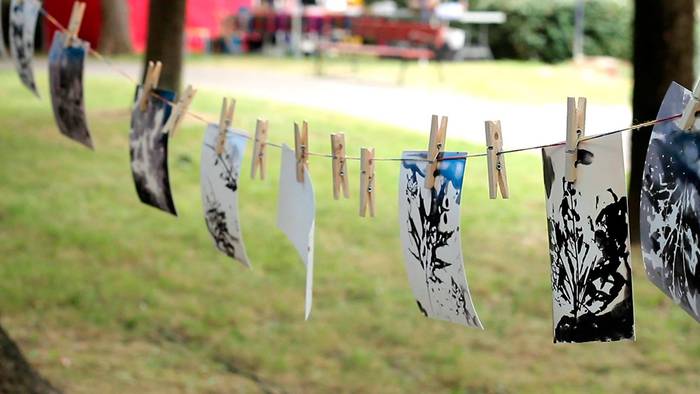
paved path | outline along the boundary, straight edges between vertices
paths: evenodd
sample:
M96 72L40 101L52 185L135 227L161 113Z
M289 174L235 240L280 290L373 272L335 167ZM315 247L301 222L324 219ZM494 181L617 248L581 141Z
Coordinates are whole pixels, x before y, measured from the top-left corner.
M185 73L185 81L198 87L235 96L248 96L332 111L401 127L428 135L431 114L449 115L448 138L461 138L478 143L484 143L484 120L501 119L506 149L524 147L561 141L565 138L566 110L565 98L558 104L532 104L525 102L500 102L442 90L400 86L329 77L319 78L310 74L313 68L309 64L309 75L301 75L269 70L255 70L231 66L187 65ZM599 105L589 102L587 114L587 135L623 128L630 124L631 112L629 106ZM117 75L103 63L90 59L87 68L88 73ZM135 62L120 62L115 65L133 76L139 75L139 65ZM46 70L45 62L36 61L37 73Z

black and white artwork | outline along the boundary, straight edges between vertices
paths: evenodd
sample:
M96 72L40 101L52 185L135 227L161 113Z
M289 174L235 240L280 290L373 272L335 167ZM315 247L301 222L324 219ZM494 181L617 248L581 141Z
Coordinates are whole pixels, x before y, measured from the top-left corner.
M2 3L0 0L0 58L6 58L7 56L7 50L5 45L4 32L5 31L3 23L4 22L3 17L3 10Z
M565 146L548 147L542 150L551 265L553 300L553 320L554 342L575 342L634 340L634 323L628 210L621 135L616 134L581 142L579 146L575 182L567 182L565 176Z
M168 145L169 135L163 132L163 128L171 113L171 107L164 101L152 96L148 97L148 107L146 111L142 111L139 105L139 98L143 92L140 85L137 89L136 99L132 110L130 140L130 152L132 173L139 198L144 203L177 216L170 188L168 165ZM174 92L156 89L154 93L172 102L175 96Z
M93 145L87 123L85 114L83 94L83 77L84 61L89 48L89 43L76 39L72 40L72 45L65 47L65 36L64 32L56 31L49 55L49 79L51 98L55 120L60 131L64 135L92 149Z
M424 187L427 152L403 152L399 184L399 211L400 229L408 277L419 311L429 318L437 319L472 327L483 329L473 304L466 279L460 236L460 207L461 193L466 162L466 153L446 152L441 155L444 159L454 158L439 162L434 188L428 189Z
M700 273L698 263L700 256L700 138L698 121L693 131L681 131L673 120L655 125L647 152L641 195L640 218L640 235L644 264L648 278L661 290L700 323ZM686 104L691 98L691 92L676 83L672 83L663 101L657 118L661 119L682 113Z
M296 172L297 164L294 150L283 144L281 150L281 157L277 225L291 242L298 253L306 269L305 319L309 319L312 308L314 257L315 209L315 200L313 188L308 168L304 170L304 182L298 182Z
M228 130L226 136L226 142L223 155L216 154L216 148L219 136L219 129L217 124L210 124L206 130L201 155L201 189L204 214L207 227L217 248L222 252L250 268L250 263L245 250L239 218L238 203L238 184L242 158L245 151L246 141L242 134Z
M10 52L21 81L28 88L39 98L33 74L32 61L34 50L34 39L38 16L42 4L37 0L12 0L10 4L9 33Z

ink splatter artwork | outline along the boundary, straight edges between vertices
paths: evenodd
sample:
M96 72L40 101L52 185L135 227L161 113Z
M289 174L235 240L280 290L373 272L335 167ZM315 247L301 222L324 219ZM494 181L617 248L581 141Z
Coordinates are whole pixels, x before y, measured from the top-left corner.
M297 165L295 152L286 145L282 145L281 152L282 152L280 168L279 191L277 225L291 242L305 265L306 271L305 319L309 318L312 305L312 293L314 262L315 203L313 187L308 168L304 168L304 182L298 182L296 172Z
M5 30L3 26L3 8L5 7L0 6L0 58L6 58L7 56L7 49L5 45L4 32Z
M662 291L700 323L700 273L698 263L700 259L700 141L697 121L693 132L682 131L673 120L655 125L647 152L642 184L640 212L640 235L644 264L648 278ZM691 92L674 82L668 89L659 111L657 119L669 117L683 112L686 104L691 98Z
M424 187L427 152L403 152L399 186L399 215L401 236L409 282L413 292L419 311L427 317L483 329L473 304L466 279L460 236L460 205L463 177L466 165L465 153L443 153L441 157L448 159L439 162L434 188L429 189Z
M201 190L205 221L216 247L226 255L238 261L246 267L250 266L243 240L238 208L238 183L242 159L246 145L246 140L240 132L236 133L229 129L226 133L223 153L219 155L216 148L219 140L219 126L211 123L206 129L201 154Z
M41 3L37 0L12 0L10 4L9 27L9 33L10 53L15 65L16 70L23 84L39 97L35 82L33 73L32 62L34 51L34 43L35 33L39 11L41 7Z
M616 341L635 338L634 324L628 211L621 136L617 134L580 142L579 147L575 182L567 182L565 176L565 146L548 147L542 150L551 264L553 300L553 320L554 342Z
M135 103L133 107L131 121L130 144L131 170L139 198L144 203L172 214L177 215L171 192L169 179L168 164L168 145L169 135L163 132L163 128L171 112L171 108L165 101L149 95L147 110L141 111L138 98L142 95L142 87L138 86ZM172 102L175 96L173 92L158 89L153 92L163 98Z
M52 105L55 119L60 132L64 135L92 149L93 145L87 123L85 114L83 92L83 77L84 61L90 46L87 42L75 39L70 46L65 46L65 36L64 32L56 31L49 55L49 81Z

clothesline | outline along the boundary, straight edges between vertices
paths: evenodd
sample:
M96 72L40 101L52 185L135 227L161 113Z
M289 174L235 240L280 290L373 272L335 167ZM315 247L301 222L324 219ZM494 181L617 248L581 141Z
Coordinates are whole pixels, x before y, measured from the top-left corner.
M408 277L417 306L425 316L483 329L469 292L461 247L460 201L464 177L464 162L446 163L438 170L438 161L489 157L489 198L510 198L504 163L495 156L565 145L567 151L543 152L549 248L552 276L554 342L612 341L635 338L632 278L629 260L630 240L627 186L624 171L620 133L640 129L680 118L679 127L672 130L672 135L691 129L699 109L700 82L683 114L668 114L668 108L677 108L687 97L687 91L673 83L660 110L663 118L585 137L585 99L568 99L567 141L503 151L499 122L486 122L487 153L468 154L440 153L444 147L447 117L439 124L433 114L428 155L423 152L404 153L404 158L372 158L375 150L363 148L361 157L345 157L336 138L332 138L332 153L308 152L307 123L300 132L295 124L295 151L281 150L277 226L292 243L306 268L305 319L310 318L313 290L315 220L317 213L313 185L305 172L308 156L334 159L333 198L349 197L347 171L344 160L361 160L360 216L375 216L375 177L373 161L418 161L431 163L427 166L402 165L399 180L399 224ZM235 106L225 97L221 122L213 122L187 109L195 94L190 85L178 100L173 92L155 90L162 65L150 63L142 84L93 48L89 52L136 86L138 96L133 108L130 146L132 175L140 201L177 217L168 174L168 139L163 129L172 135L185 114L207 124L200 168L204 217L216 249L250 267L243 240L238 207L238 185L244 145L241 140L225 145ZM688 180L697 174L682 170L696 157L686 154L673 140L650 144L644 172L654 171L655 177L645 177L639 198L642 211L649 213L654 226L639 225L646 270L652 273L662 261L663 274L672 273L677 257L664 252L682 247L683 238L659 236L671 232L690 232L691 238L698 234L663 207L681 204L683 196L653 192L669 190L669 184L690 185L686 192L698 189ZM84 117L82 80L84 53L80 52L79 72L66 84L79 88L79 101L65 112L54 105L71 96L72 91L55 89L67 80L59 74L68 67L59 61L69 52L55 36L49 64L53 105L60 132L92 148L92 141ZM258 167L264 180L265 167L261 144L281 148L285 145L265 141L268 122L259 120L254 138L242 129L232 131L246 139L256 141L251 176L255 178ZM69 31L39 6L40 12L72 41L75 37L86 3L76 2ZM614 135L606 146L587 146L593 159L577 170L577 143ZM689 294L696 290L689 281L669 285L654 275L648 277L668 295L678 288ZM73 111L81 114L76 128L88 137L68 132L64 118ZM18 64L22 82L36 93L33 75L21 74L29 64ZM35 7L23 25L36 24ZM680 304L698 320L698 315L688 302ZM16 42L25 35L14 37L12 50L17 64ZM151 116L164 117L156 126L149 122ZM592 298L601 305L586 308ZM138 110L149 103L151 112ZM172 111L169 117L162 113L170 107ZM586 258L597 254L606 258ZM608 325L599 330L600 321Z
M683 114L676 114L668 117L644 122L620 129L580 138L580 142L591 140L627 131L636 131L643 128L681 118ZM90 46L89 53L135 85L139 83L130 75L116 66L106 57ZM496 155L501 155L539 149L562 145L566 145L564 141L555 143L499 151ZM61 24L58 20L41 7L40 12L52 24L58 29L67 34L69 30ZM439 157L436 161L455 160L470 158L485 157L489 154L485 153L481 153L460 155L443 158ZM215 123L196 113L188 109L186 114L208 125L209 124ZM307 154L310 156L335 159L333 154L320 153L308 151ZM153 92L150 94L157 99L162 101L172 107L177 104ZM375 157L372 161L402 161L403 158L383 157ZM282 148L282 144L268 142L264 142L265 145L277 148ZM249 140L254 139L248 134L235 132L233 133ZM357 156L345 156L346 160L360 161L362 159ZM419 161L432 162L432 160L426 159L420 160L412 159L412 161Z

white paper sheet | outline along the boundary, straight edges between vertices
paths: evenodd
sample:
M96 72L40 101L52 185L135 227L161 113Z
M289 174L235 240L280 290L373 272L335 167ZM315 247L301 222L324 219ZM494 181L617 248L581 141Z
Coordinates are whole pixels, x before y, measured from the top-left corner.
M246 139L240 134L244 131L238 131L238 135L229 129L226 136L225 150L221 156L217 155L216 150L219 135L218 124L209 124L206 130L201 155L201 186L202 200L206 224L217 248L230 257L239 261L246 267L250 267L250 262L246 253L239 219L238 198L239 177L242 159L246 145Z
M298 252L306 268L305 320L309 318L311 312L312 302L313 272L315 217L315 201L312 182L307 168L304 174L304 183L298 182L296 176L296 161L295 152L284 144L281 150L282 154L279 184L279 192L277 225L285 234Z

